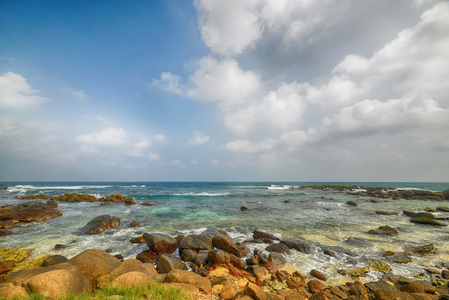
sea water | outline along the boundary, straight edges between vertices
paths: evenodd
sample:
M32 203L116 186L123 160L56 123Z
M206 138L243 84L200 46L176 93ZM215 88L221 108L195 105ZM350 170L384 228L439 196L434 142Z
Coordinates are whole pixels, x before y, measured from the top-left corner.
M291 238L310 242L312 251L307 254L295 251L286 258L290 267L304 273L314 269L321 270L334 279L341 277L335 270L355 266L363 266L366 259L372 258L384 260L382 254L386 251L402 252L410 248L431 243L438 247L438 254L424 257L413 255L413 262L406 264L389 263L394 273L409 276L425 272L424 269L449 259L449 229L445 227L436 227L411 223L408 217L401 214L402 210L423 211L425 207L445 206L445 203L414 200L403 200L381 199L379 203L368 197L355 196L336 191L307 188L302 186L343 183L321 182L312 183L248 182L2 182L0 187L8 187L0 193L0 206L11 204L15 205L30 200L21 200L16 197L42 194L57 196L67 193L81 193L99 197L120 194L134 199L137 204L128 206L123 203L115 203L105 206L95 203L58 203L58 209L63 210L63 216L40 222L22 223L12 229L13 235L0 238L0 247L25 248L34 248L33 255L60 254L70 258L89 248L103 249L115 254L121 254L126 258L134 258L140 252L147 249L145 245L129 243L131 238L147 233L159 232L174 236L179 235L197 234L208 228L224 230L238 241L250 240L254 229L270 233L280 238ZM110 229L101 234L93 236L79 236L77 231L95 217L105 214L121 218L121 224L118 228ZM420 189L434 191L449 190L449 183L380 183L347 182L342 184L373 187L378 186L403 189ZM367 231L386 225L399 229L399 235L393 236L369 235ZM322 249L326 246L339 246L352 252L355 256L339 255L332 257L324 254ZM377 210L399 212L397 216L375 214ZM247 244L251 251L257 248L264 250L266 244ZM367 279L375 279L382 275L376 272L370 272ZM132 221L138 221L142 226L133 228L129 226ZM61 250L54 250L56 243L68 246ZM346 204L349 199L359 204L355 207ZM155 206L141 206L145 202L151 203ZM249 210L241 211L241 206L246 206Z

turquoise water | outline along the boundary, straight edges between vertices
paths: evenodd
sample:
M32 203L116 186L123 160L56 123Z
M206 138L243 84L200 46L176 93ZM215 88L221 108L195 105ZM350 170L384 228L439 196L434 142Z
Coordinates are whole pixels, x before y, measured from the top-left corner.
M438 228L410 223L408 218L401 214L397 216L386 216L374 214L376 210L387 210L401 212L405 210L422 211L425 207L448 206L439 202L382 199L380 203L370 202L371 198L299 187L304 185L331 184L378 186L406 189L418 189L441 191L449 189L449 183L347 183L317 182L313 183L271 182L192 182L2 182L0 186L9 188L0 194L0 205L21 203L15 197L42 193L53 196L74 192L93 195L97 197L119 194L135 199L138 204L129 206L120 203L102 206L98 203L59 203L59 209L63 211L63 216L38 223L21 224L13 229L14 235L0 238L0 248L5 247L35 248L34 256L57 253L71 257L88 248L98 248L121 254L128 258L134 257L147 247L128 243L129 239L145 232L160 232L172 235L198 233L210 226L224 230L240 241L250 238L254 229L265 231L281 237L306 240L312 244L313 253L307 254L294 251L288 260L293 267L307 273L312 268L325 270L332 279L340 277L333 269L324 269L329 266L361 266L366 258L382 258L381 254L387 250L401 252L409 247L432 243L439 249L439 255L431 257L415 257L412 263L405 265L391 265L396 273L410 276L424 271L424 264L434 264L449 257L449 229L445 227ZM104 214L120 217L121 226L96 236L78 236L75 232L96 216ZM323 254L321 246L340 246L355 253L355 260L342 255L335 258ZM383 225L388 225L400 229L400 234L392 237L374 236L366 233L370 230ZM58 252L54 250L54 244L65 244L69 246ZM141 223L142 227L132 228L128 225L135 220ZM357 238L358 245L348 244L347 238ZM351 207L345 204L349 200L357 202L358 207ZM250 249L258 248L263 249L266 245L249 244ZM157 206L141 206L141 202L150 202ZM243 212L239 209L243 205L250 209ZM373 271L371 277L381 276Z

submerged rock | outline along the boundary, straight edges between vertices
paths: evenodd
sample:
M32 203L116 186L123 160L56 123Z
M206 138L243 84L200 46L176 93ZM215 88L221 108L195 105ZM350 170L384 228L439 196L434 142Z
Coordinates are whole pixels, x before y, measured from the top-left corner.
M286 245L289 249L293 249L306 254L311 252L311 248L309 243L305 241L301 241L290 239L283 239L279 242Z
M392 271L393 271L392 267L386 263L382 261L375 259L369 259L365 261L365 264L369 266L376 271L383 273L388 273Z
M119 226L120 224L120 219L116 217L112 217L108 215L103 215L96 217L87 223L84 227L80 229L78 233L82 235L91 235L98 234L106 230L106 229L115 228Z
M381 226L376 229L370 230L367 232L370 234L387 235L397 235L398 233L398 231L394 228L391 227L387 225L383 226Z
M422 255L434 254L438 251L437 250L433 244L427 244L427 245L416 247L413 250L413 252L418 253Z
M437 226L447 226L447 224L446 223L435 219L436 218L431 218L423 216L417 216L419 217L414 217L410 219L410 222L415 223L430 225Z

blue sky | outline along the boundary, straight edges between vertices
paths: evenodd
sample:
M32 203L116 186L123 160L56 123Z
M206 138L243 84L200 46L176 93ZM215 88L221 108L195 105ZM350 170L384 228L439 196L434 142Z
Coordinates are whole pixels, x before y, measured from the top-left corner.
M16 1L2 0L0 6L0 180L176 180L377 181L449 181L449 87L446 82L449 75L449 2L429 0L308 1L301 0L91 1Z

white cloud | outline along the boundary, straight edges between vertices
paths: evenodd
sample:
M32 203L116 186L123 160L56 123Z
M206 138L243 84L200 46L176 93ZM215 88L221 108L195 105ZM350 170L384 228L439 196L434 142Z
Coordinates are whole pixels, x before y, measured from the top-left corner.
M186 165L180 160L172 160L169 165L172 166L182 168L186 168Z
M214 166L218 166L220 164L219 160L215 159L211 161L211 165Z
M164 141L168 138L166 137L165 136L161 134L157 134L154 138L155 141Z
M91 133L78 135L77 139L80 143L89 145L108 146L116 146L125 145L127 141L127 136L123 128L110 127L103 130Z
M151 152L150 151L147 155L148 159L152 161L157 161L161 159L159 155L155 153Z
M205 134L199 131L196 131L193 136L193 137L188 140L187 144L191 146L195 146L207 143L209 140L210 139L209 136L203 135Z
M260 2L259 0L247 0L243 1L237 0L196 0L195 5L199 14L199 24L202 37L207 46L215 53L228 56L241 53L245 48L249 47L259 40L262 34L262 29L257 12L257 8Z
M87 96L84 91L85 90L76 90L69 88L65 88L63 91L68 94L80 99L86 99L87 97Z
M183 90L180 86L181 77L177 75L175 75L170 72L165 72L161 74L160 79L153 79L152 86L155 86L160 88L168 92L176 94L181 95L183 94Z
M26 79L20 75L12 72L7 72L0 76L0 106L6 108L15 108L32 106L39 105L43 103L48 100L48 98L37 96L39 90L32 89L32 87L28 84Z

